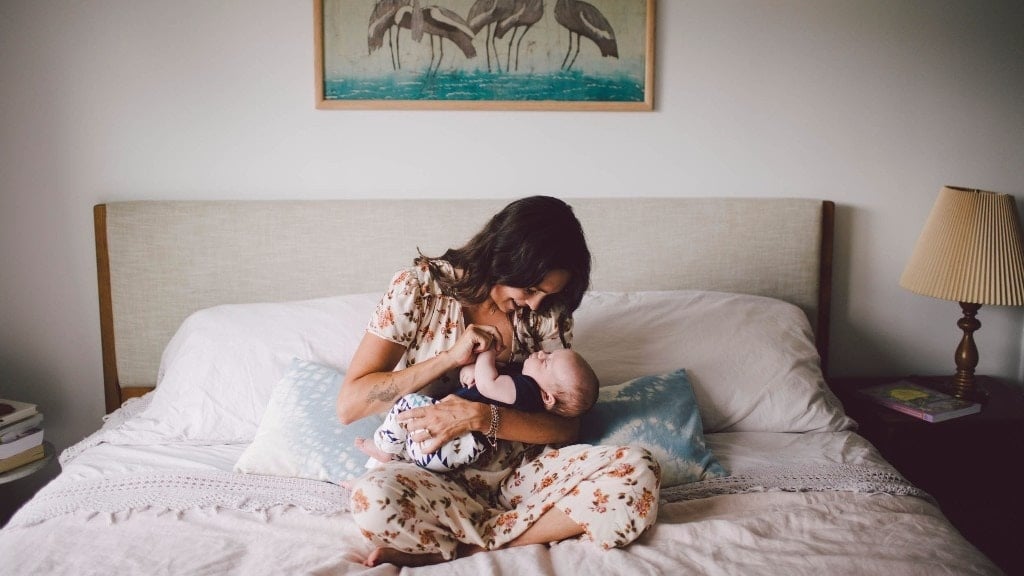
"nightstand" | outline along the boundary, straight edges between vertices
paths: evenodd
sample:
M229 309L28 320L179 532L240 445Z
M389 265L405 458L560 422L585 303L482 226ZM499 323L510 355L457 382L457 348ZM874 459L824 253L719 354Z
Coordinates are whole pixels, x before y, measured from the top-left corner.
M828 380L830 387L842 401L847 413L861 425L857 432L866 438L912 483L935 497L944 513L963 535L1009 574L1024 574L1024 554L1019 534L1020 521L1024 516L1024 474L1017 472L1024 439L1024 389L994 378L978 377L990 395L981 412L938 423L929 423L873 403L857 394L856 389L898 380L891 378L836 378ZM943 381L945 377L909 377L914 381L934 387Z
M46 469L48 464L52 461L55 455L55 448L50 442L44 440L44 457L38 460L10 470L0 474L0 495L0 527L4 527L16 511L38 490L40 483L35 480L25 480L26 478Z

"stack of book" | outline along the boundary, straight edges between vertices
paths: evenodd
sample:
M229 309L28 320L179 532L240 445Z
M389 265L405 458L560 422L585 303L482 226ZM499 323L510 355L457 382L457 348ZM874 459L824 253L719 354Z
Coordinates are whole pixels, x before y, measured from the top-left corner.
M0 474L44 458L43 431L42 425L43 415L38 410L36 405L17 401L0 399Z

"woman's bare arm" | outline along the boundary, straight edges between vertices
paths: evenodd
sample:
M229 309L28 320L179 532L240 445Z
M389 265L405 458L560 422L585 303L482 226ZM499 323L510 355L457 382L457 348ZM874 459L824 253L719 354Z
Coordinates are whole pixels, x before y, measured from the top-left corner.
M500 418L500 424L497 433L497 437L508 440L514 440L531 444L556 444L576 442L579 438L580 424L580 418L567 418L546 412L525 412L509 408L498 407ZM485 434L490 424L490 415L488 410L488 421L483 430Z
M422 361L399 371L393 370L406 351L406 347L369 333L365 334L352 359L337 400L337 414L342 423L347 424L369 415L387 411L397 399L406 394L416 392L454 368L470 363L476 353L496 344L500 347L500 336L492 326L469 325L450 350L427 360Z
M398 371L392 371L407 350L404 346L389 341L367 332L361 341L352 359L337 400L337 414L342 423L347 424L369 415L387 411L400 396L419 390L454 366L445 354Z

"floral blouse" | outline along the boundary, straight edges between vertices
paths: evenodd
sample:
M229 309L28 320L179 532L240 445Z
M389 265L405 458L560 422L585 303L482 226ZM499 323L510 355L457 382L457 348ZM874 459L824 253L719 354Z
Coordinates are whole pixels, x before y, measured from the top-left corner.
M466 327L462 305L453 295L446 293L428 266L424 264L401 270L395 274L367 327L368 332L386 340L405 346L407 350L396 370L431 358L452 347ZM526 308L518 308L512 317L513 337L511 363L522 363L530 353L541 350L549 351L560 348L570 348L572 338L572 318L562 306L551 306L546 313L536 313ZM458 383L458 370L454 370L421 391L436 398L452 391ZM454 273L451 264L443 260L433 260L434 267L446 275Z

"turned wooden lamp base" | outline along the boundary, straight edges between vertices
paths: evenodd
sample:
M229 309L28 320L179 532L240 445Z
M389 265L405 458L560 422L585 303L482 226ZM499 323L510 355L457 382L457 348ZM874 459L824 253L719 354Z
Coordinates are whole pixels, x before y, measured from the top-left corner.
M975 380L974 372L979 360L978 351L972 334L982 326L976 316L981 304L959 302L964 316L956 323L963 332L963 336L955 352L956 372L950 383L950 392L957 398L975 401L984 401L987 397L987 393Z

